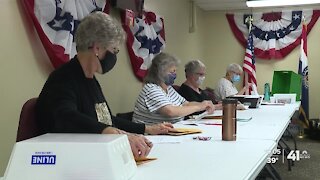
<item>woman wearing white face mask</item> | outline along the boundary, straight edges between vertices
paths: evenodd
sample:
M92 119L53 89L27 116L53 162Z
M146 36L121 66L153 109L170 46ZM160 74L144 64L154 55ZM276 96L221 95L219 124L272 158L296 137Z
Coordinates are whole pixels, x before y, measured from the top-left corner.
M251 83L250 83L242 88L240 91L237 90L234 84L239 82L240 81L240 77L243 71L241 66L239 64L235 64L233 63L228 66L226 70L226 76L220 79L215 90L215 95L217 99L217 100L221 100L227 97L234 95L243 95L247 89L251 86Z
M205 69L205 65L199 60L195 60L188 62L185 66L185 72L186 80L180 87L178 91L178 93L186 99L186 100L191 101L201 102L207 100L211 100L211 99L200 87L203 83L205 79L206 72ZM216 110L217 109L221 109L220 105L214 105ZM199 114L202 112L196 112L191 115Z

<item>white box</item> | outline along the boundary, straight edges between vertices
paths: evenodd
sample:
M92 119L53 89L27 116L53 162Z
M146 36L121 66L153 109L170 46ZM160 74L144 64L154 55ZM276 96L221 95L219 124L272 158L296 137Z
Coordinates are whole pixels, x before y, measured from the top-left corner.
M137 167L126 135L113 135L91 134L46 134L41 136L16 143L13 150L4 176L4 180L76 180L127 180L133 176L136 171Z
M280 103L291 104L296 102L296 94L274 94L273 96L275 97L275 101L276 103Z

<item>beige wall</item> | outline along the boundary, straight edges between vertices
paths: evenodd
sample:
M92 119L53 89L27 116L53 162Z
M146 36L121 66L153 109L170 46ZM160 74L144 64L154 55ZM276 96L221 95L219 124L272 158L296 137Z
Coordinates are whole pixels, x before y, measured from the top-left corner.
M14 1L12 0L0 0L0 17L9 17L2 19L0 37L1 42L0 47L0 95L1 99L0 108L0 129L1 133L0 140L0 177L3 174L15 141L17 127L22 104L28 99L38 95L52 67L38 37L35 33L32 25L26 18L19 5L21 0ZM197 27L195 33L189 33L189 0L145 0L146 9L151 10L163 16L165 21L165 27L167 43L166 52L172 53L182 60L181 65L178 71L178 78L175 84L181 84L184 79L183 65L190 59L201 59L208 65L208 73L205 86L213 87L219 77L223 76L226 65L232 62L242 63L243 53L244 49L239 44L231 33L223 13L208 13L197 9ZM133 75L129 59L127 54L123 45L119 54L117 64L111 72L104 76L98 76L104 92L114 114L120 112L132 111L135 100L141 88L141 83L137 81ZM315 93L320 91L319 83L316 78L320 72L316 70L320 64L318 51L317 51L319 39L320 26L318 22L308 38L309 42L309 46L311 109L311 113L312 117L316 117L319 111L315 108L320 106L319 98L315 98ZM294 51L284 60L277 62L270 62L258 61L257 66L258 79L260 86L265 82L270 82L273 69L297 69L298 52Z
M24 102L29 98L38 96L49 71L51 70L51 66L47 61L47 57L36 35L34 34L33 27L28 24L24 14L22 14L16 1L10 0L0 0L0 17L2 17L1 21L0 44L0 100L0 112L1 116L0 121L0 130L1 134L0 139L0 177L3 174L16 137L16 132L21 108Z
M202 60L206 63L208 71L206 79L206 85L210 87L215 87L216 84L220 77L224 76L227 65L234 62L242 65L244 54L244 49L236 39L231 30L225 17L225 12L204 12L204 22L206 25L206 29L205 33L206 39L203 44L205 49L205 58ZM320 65L320 53L319 49L320 39L320 24L318 21L308 36L308 51L309 73L309 83L310 89L309 93L310 105L310 118L318 118L319 114L320 98L316 97L320 90L320 85L319 81L320 73L319 69ZM285 58L281 60L272 60L268 61L259 59L256 59L256 68L259 93L263 93L263 85L267 82L272 84L273 70L291 70L297 73L298 67L298 63L300 52L300 45L295 49Z

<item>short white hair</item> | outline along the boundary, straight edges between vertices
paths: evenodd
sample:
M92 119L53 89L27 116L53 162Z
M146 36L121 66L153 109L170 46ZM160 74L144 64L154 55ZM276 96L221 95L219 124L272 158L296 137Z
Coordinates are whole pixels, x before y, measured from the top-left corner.
M232 72L237 72L235 73L239 72L241 74L243 72L242 68L239 64L233 63L229 65L228 66L226 70L227 73Z
M203 64L200 60L193 60L189 62L185 65L185 73L186 77L189 75L194 74L196 73L198 69L203 68L205 68L204 62Z

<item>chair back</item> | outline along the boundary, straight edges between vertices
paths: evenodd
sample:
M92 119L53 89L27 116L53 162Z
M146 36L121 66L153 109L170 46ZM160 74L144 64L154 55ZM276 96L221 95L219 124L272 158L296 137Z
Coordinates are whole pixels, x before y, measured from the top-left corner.
M20 115L19 124L17 134L16 142L17 142L34 137L40 135L39 129L36 122L35 113L35 107L37 99L38 98L31 98L33 99L29 99L23 106Z

